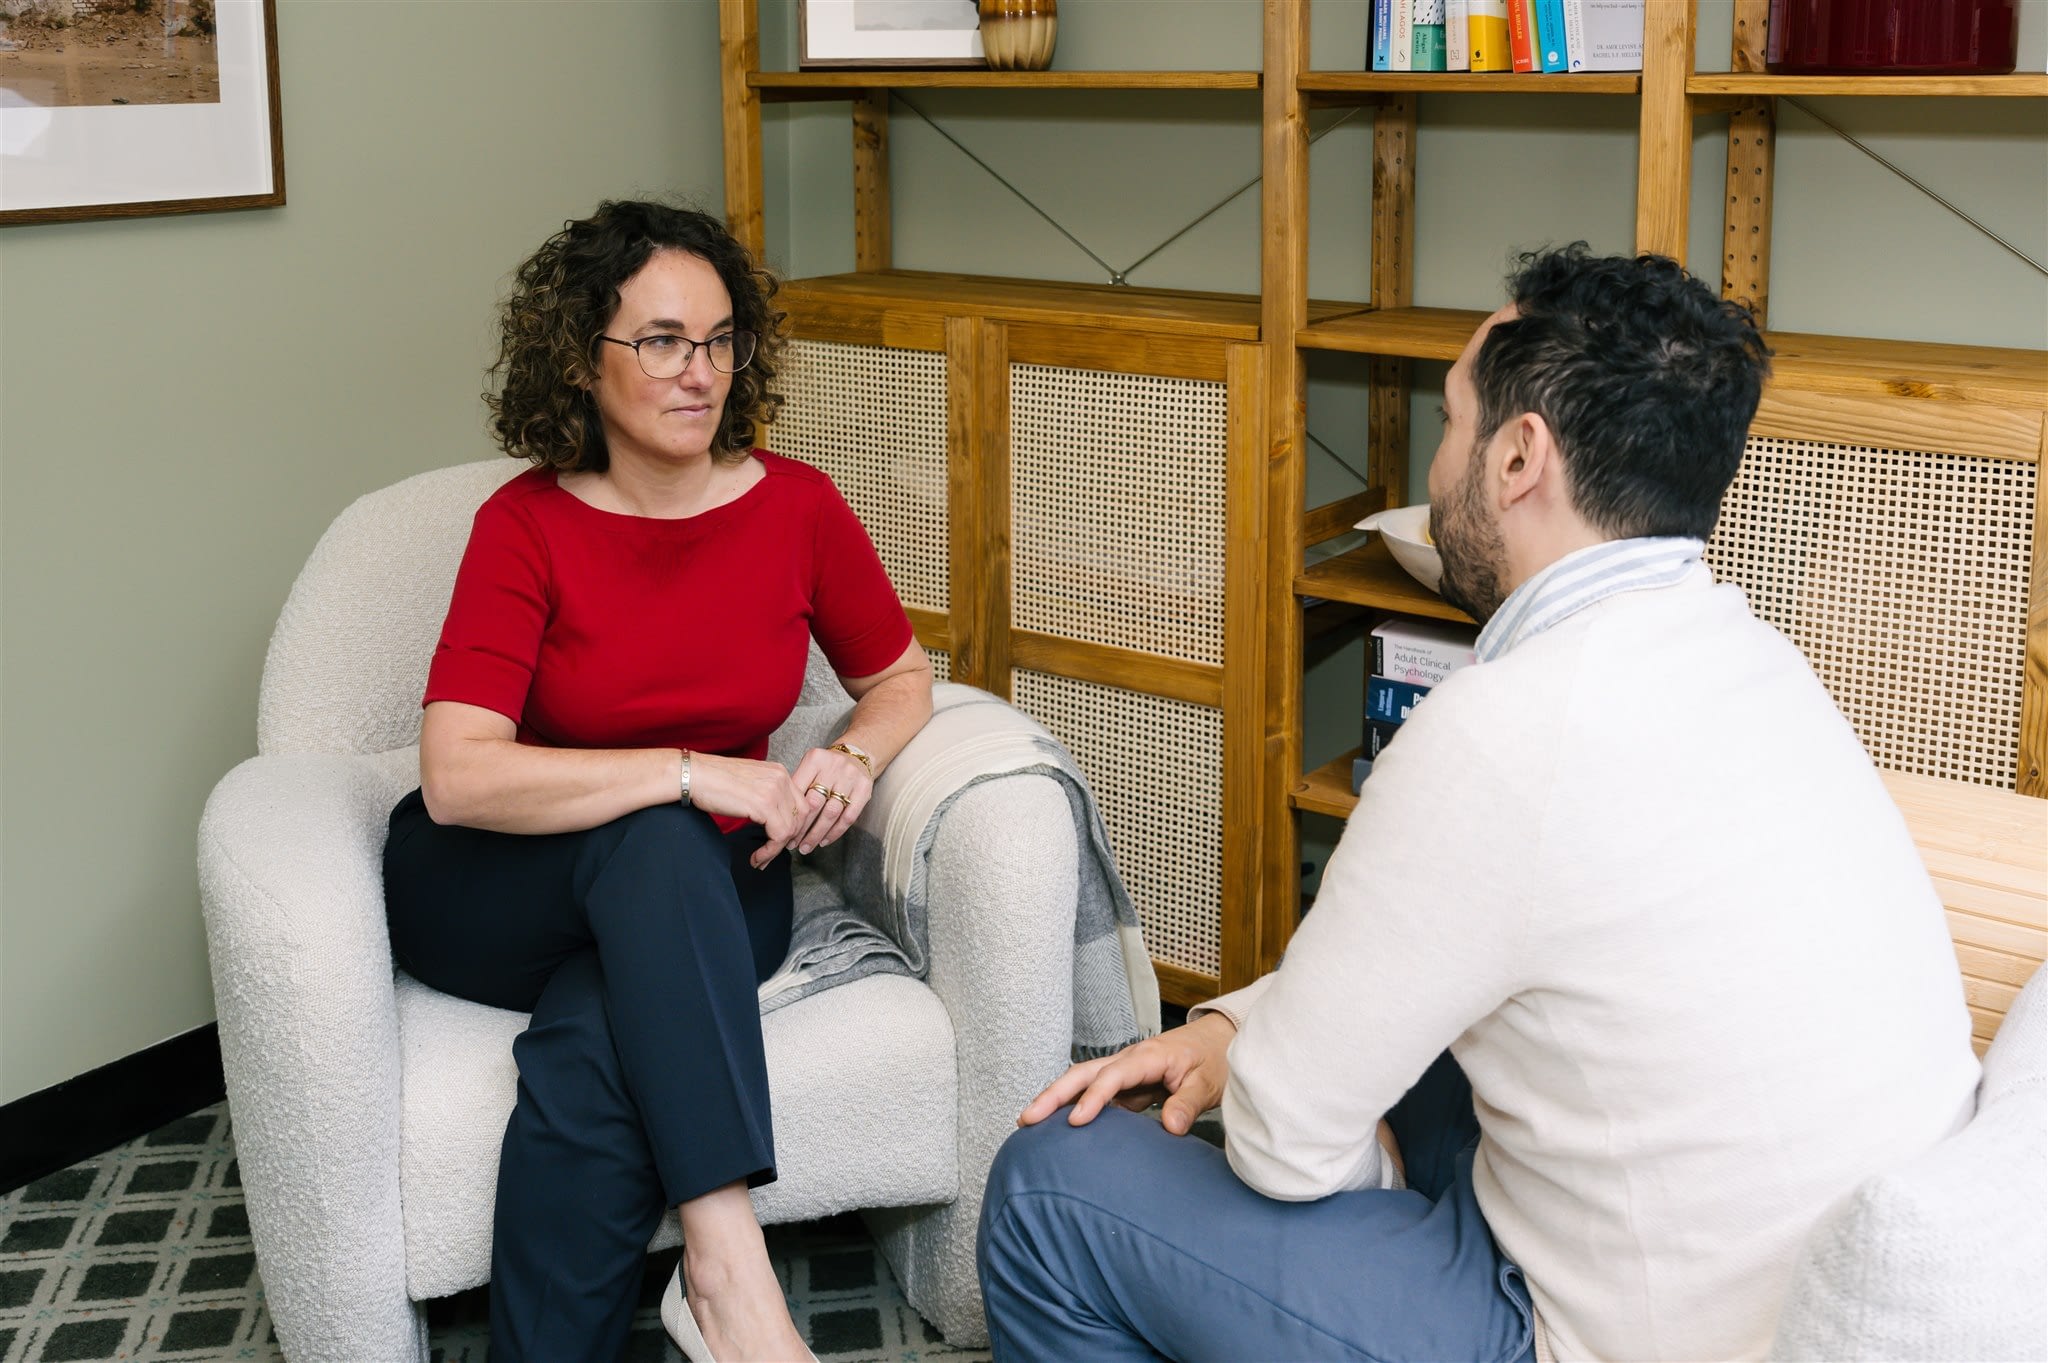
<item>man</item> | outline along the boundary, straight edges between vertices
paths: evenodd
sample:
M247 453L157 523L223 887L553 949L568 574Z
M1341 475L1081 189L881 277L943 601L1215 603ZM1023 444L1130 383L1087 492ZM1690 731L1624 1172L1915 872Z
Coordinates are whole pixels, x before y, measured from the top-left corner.
M1444 594L1483 622L1478 661L1436 688L1377 763L1283 965L1251 987L1197 1009L1186 1026L1070 1071L1028 1106L993 1170L981 1228L982 1277L997 1360L1052 1359L1727 1359L1763 1357L1800 1241L1826 1208L1869 1175L1937 1143L1969 1117L1978 1071L1944 918L1909 836L1862 748L1800 655L1701 562L1758 401L1767 354L1751 319L1664 258L1593 258L1582 245L1523 258L1506 306L1481 325L1446 379L1443 437L1429 479ZM1228 1154L1175 1137L1220 1102ZM1127 1112L1166 1099L1160 1122Z

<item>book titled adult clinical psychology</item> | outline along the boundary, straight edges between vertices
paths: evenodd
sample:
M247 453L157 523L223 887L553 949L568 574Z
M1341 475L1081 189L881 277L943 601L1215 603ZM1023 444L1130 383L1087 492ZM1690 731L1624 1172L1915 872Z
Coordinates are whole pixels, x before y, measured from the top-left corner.
M1473 72L1506 72L1512 70L1508 26L1508 0L1468 0L1468 51L1469 69Z
M1369 635L1369 658L1371 675L1430 686L1441 684L1451 673L1476 662L1476 627L1441 621L1396 617L1374 628Z

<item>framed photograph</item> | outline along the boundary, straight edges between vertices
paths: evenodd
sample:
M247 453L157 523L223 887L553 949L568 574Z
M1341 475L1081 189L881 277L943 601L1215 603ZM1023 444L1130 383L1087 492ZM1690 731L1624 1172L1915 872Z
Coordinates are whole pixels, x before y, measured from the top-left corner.
M798 0L801 67L981 67L986 66L975 0Z
M274 0L0 0L0 225L196 212L279 205L285 202Z

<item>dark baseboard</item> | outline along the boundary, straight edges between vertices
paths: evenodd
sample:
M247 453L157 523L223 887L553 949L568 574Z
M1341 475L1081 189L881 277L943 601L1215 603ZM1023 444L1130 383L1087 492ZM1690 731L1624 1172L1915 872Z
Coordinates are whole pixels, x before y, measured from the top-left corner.
M0 1106L0 1193L9 1192L45 1175L100 1154L175 1119L223 1100L225 1092L217 1024L209 1023L80 1076Z

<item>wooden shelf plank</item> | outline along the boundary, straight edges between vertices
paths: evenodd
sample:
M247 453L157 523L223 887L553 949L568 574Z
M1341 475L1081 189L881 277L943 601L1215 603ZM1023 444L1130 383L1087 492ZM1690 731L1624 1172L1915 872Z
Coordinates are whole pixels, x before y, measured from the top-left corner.
M935 313L971 301L976 314L994 320L1062 325L1114 327L1218 340L1255 342L1259 339L1260 301L1255 295L1178 290L891 269L805 278L786 282L781 297L794 306L848 305ZM1330 321L1361 309L1355 302L1310 302L1310 321Z
M936 69L827 69L749 73L748 84L769 101L778 98L850 98L863 90L902 89L1169 90L1259 90L1261 83L1260 71L997 71L969 68Z
M1412 307L1342 313L1321 321L1312 315L1309 325L1297 333L1296 343L1303 348L1447 361L1455 360L1486 314L1475 310Z
M1774 332L1765 335L1773 351L1774 384L1785 389L1863 396L1985 402L2018 409L2048 410L2048 351ZM1296 336L1303 348L1453 361L1486 314L1473 310L1406 308L1356 311L1314 320Z
M1346 819L1355 807L1357 800L1351 789L1351 770L1353 760L1361 754L1362 748L1353 748L1338 758L1305 774L1293 789L1289 800L1296 809Z
M1919 96L2048 97L2048 74L2017 74L1984 76L1840 75L1775 75L1763 73L1693 74L1686 82L1688 96L1752 95L1869 96Z
M1640 93L1641 73L1612 73L1565 75L1498 73L1316 71L1302 73L1297 87L1318 105L1338 105L1350 98L1364 100L1395 93L1498 93L1632 96Z
M1395 562L1382 537L1374 534L1365 545L1310 566L1295 576L1294 589L1297 594L1369 607L1386 611L1469 624L1472 618L1423 587Z

